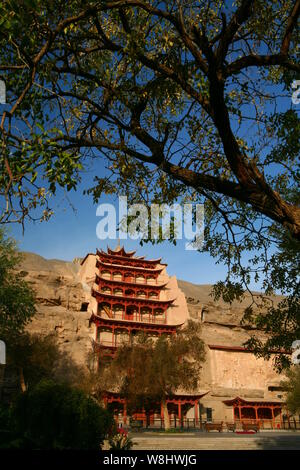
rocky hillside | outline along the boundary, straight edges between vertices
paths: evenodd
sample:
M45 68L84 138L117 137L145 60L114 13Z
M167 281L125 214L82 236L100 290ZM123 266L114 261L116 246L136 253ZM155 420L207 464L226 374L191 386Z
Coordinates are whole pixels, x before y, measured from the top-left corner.
M84 364L87 352L91 349L91 329L89 326L89 319L90 315L86 310L86 298L89 294L79 281L77 275L79 268L79 262L67 262L60 260L48 260L40 256L33 253L23 253L23 260L20 266L20 270L24 272L25 279L29 282L36 292L37 305L37 313L33 320L28 327L29 331L36 333L56 335L61 348L66 352L78 363Z
M25 253L20 268L36 292L37 300L37 314L28 327L29 331L45 334L55 334L62 349L70 354L77 363L85 364L86 356L91 347L93 331L89 324L90 313L87 309L90 292L90 287L79 282L78 273L80 266L80 259L75 259L72 263L54 259L48 260L33 253ZM252 334L262 334L240 324L244 309L250 302L250 297L246 296L242 303L234 302L231 306L221 301L215 302L210 295L211 285L197 285L182 280L178 282L180 288L185 294L191 318L199 321L202 325L203 338L207 344L217 344L241 346Z
M235 301L231 304L226 303L222 300L215 301L212 296L212 285L199 285L187 282L188 281L178 280L178 284L180 288L184 293L186 297L190 317L201 322L203 338L207 344L213 344L231 346L242 346L250 337L255 336L261 339L265 337L264 333L256 329L254 325L242 323L245 308L252 304L253 299L247 292L241 302ZM271 301L275 304L279 302L282 297L273 295ZM252 294L259 304L260 294L257 292ZM258 308L253 306L254 311L258 312Z

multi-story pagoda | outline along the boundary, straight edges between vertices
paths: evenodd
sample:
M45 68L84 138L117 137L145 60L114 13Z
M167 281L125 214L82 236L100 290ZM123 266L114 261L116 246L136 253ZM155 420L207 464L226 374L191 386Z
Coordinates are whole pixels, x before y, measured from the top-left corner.
M176 299L168 299L164 292L167 282L158 279L165 266L160 264L160 259L154 260L146 260L142 257L134 257L134 252L125 252L124 248L114 250L108 249L107 254L103 251L97 251L97 258L96 266L99 270L95 280L98 289L93 289L92 294L97 302L97 312L91 317L97 328L96 342L99 347L100 357L113 354L120 341L128 341L131 335L141 331L149 335L175 334L177 325L167 325L167 311Z
M176 334L176 330L184 323L188 316L188 312L184 295L178 287L176 277L169 277L166 271L166 265L159 259L148 260L140 256L135 256L135 251L127 252L119 245L116 249L98 250L96 255L89 255L83 260L82 265L86 265L85 279L89 278L88 273L92 274L91 269L93 262L97 269L92 288L92 296L94 300L90 322L95 325L94 348L98 354L98 361L104 361L113 356L117 348L121 343L130 341L132 336L139 332L143 332L153 337L163 334ZM189 409L194 408L194 418L198 421L198 403L201 395L176 395L167 400L170 416L181 421ZM116 415L122 415L121 419L126 425L126 400L117 393L107 393L106 402L113 408ZM150 420L163 418L163 411L159 404L155 404ZM134 416L146 421L146 417L142 412Z

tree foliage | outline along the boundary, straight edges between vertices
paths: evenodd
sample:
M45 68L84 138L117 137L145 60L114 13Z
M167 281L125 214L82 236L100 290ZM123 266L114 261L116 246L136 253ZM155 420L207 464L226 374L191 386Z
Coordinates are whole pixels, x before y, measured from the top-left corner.
M28 442L27 446L36 449L72 449L99 450L105 437L113 425L113 419L109 412L105 410L93 399L77 389L73 389L66 385L58 384L51 381L43 380L37 386L20 395L13 407L11 414L11 424L16 436Z
M292 368L291 370L287 371L288 381L284 383L285 388L287 392L287 398L286 400L287 406L291 413L296 414L300 412L300 366L298 365Z
M0 69L7 84L9 108L3 115L0 128L2 144L0 188L3 199L2 221L23 220L27 217L47 219L51 214L47 197L59 187L75 188L81 171L97 159L101 162L94 186L89 189L96 202L103 193L125 193L131 202L205 202L205 250L229 267L227 278L216 286L215 293L230 301L247 289L251 280L262 283L267 296L276 288L288 295L287 308L269 312L269 331L275 330L276 342L282 346L286 337L297 339L300 315L292 313L299 304L299 287L282 274L295 269L290 253L299 251L300 223L297 160L299 156L299 119L291 101L291 85L300 69L297 59L299 0L185 1L108 0L102 1L24 1L17 4L11 0L1 4L1 42ZM282 252L288 244L287 256ZM42 213L36 211L41 205Z
M86 392L90 391L89 376L85 368L75 363L72 359L70 355L60 349L55 335L50 335L32 334L26 331L21 334L16 335L11 339L7 345L7 367L12 374L15 371L18 378L18 389L24 391L32 388L38 384L41 380L52 380L58 383L72 386Z
M147 411L152 408L154 404L166 403L166 398L173 395L179 390L187 392L191 391L196 392L199 385L200 372L205 355L203 342L199 337L200 325L190 320L186 326L178 331L176 336L161 335L157 340L144 335L137 335L133 343L125 343L118 348L116 355L111 363L102 363L100 358L100 366L99 373L101 378L97 385L102 389L118 388L119 392L126 398L129 412L133 412L143 408Z
M14 241L5 235L4 230L0 228L0 337L7 342L22 333L26 324L30 321L35 312L35 298L33 290L23 278L22 272L16 271L21 258L18 252Z

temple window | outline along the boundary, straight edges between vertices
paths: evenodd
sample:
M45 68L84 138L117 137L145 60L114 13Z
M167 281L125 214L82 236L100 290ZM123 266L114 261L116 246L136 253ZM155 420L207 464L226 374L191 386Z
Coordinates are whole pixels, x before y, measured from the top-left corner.
M134 296L134 291L132 289L129 289L125 290L125 296Z
M104 294L109 294L111 293L111 289L108 287L104 286L101 288L101 292L106 293Z
M158 297L157 293L155 292L150 292L149 295L149 299L157 299Z
M212 408L206 408L206 418L207 422L212 422Z
M123 295L123 293L121 289L114 289L114 295L121 296Z
M132 282L133 280L132 275L130 274L125 274L124 279L125 282Z
M120 281L122 281L122 274L119 272L114 272L113 275L113 280Z

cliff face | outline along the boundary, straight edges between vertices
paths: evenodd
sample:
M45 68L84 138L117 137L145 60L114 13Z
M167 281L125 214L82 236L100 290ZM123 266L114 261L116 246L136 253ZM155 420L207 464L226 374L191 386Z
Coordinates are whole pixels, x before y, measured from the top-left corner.
M93 280L91 279L89 283L83 282L82 273L80 266L80 259L75 259L73 263L59 260L47 260L42 257L32 253L25 253L20 269L26 273L25 279L31 284L36 293L37 305L37 313L33 321L27 326L30 332L56 335L60 346L64 351L69 352L76 363L85 364L86 356L91 349L91 343L94 333L93 327L88 325L91 312L91 287ZM262 336L262 333L240 324L244 309L250 302L249 295L242 303L234 302L231 306L221 301L215 302L210 295L211 285L198 285L183 281L178 281L178 285L185 295L190 317L202 323L202 335L206 344L212 344L234 346L240 346L254 334Z
M32 321L27 328L31 333L50 334L55 335L62 350L70 354L74 361L79 364L85 364L87 354L91 347L91 340L92 330L89 326L90 313L87 312L87 299L89 294L79 280L78 276L79 266L79 262L66 262L58 260L47 260L33 253L24 253L24 257L19 269L24 271L26 281L32 286L36 293L36 305L37 313Z
M241 323L246 308L253 302L250 294L246 294L241 302L235 301L231 304L226 303L222 300L214 301L211 295L212 289L212 285L197 285L182 280L178 280L179 288L185 293L190 317L201 322L202 326L202 335L204 340L207 344L211 344L229 346L241 346L254 335L263 340L265 336L263 332L256 329L254 325ZM282 298L281 296L273 296L269 301L276 305ZM259 293L253 293L254 297L259 302ZM254 311L258 312L258 308L254 306Z
M228 411L223 401L229 397L233 398L237 396L254 399L282 400L281 392L277 391L282 377L275 373L272 361L265 361L261 358L257 359L253 354L242 349L243 344L253 335L263 338L263 333L250 326L242 325L241 321L245 307L250 304L252 299L246 295L242 303L236 302L230 305L220 301L216 302L210 295L212 286L194 284L184 281L178 281L176 300L178 313L183 322L187 316L201 323L202 337L205 343L206 359L201 372L201 390L208 392L202 400L203 406L214 409L214 419L223 419ZM95 336L94 325L88 325L91 314L95 309L95 299L91 295L91 289L94 285L95 273L95 256L89 256L81 266L79 258L70 263L58 260L48 260L31 253L24 253L24 258L19 270L25 271L25 278L32 286L36 292L37 304L37 313L27 328L32 333L55 335L62 352L67 354L76 365L86 365L87 354L92 350L92 340ZM273 298L274 303L281 298ZM185 294L187 307L184 301ZM175 277L173 283L177 284Z
M245 308L253 302L249 294L245 295L241 303L236 301L230 305L221 301L214 301L211 295L211 285L196 285L183 281L178 281L178 285L184 292L186 296L190 317L201 322L201 334L206 346L206 359L201 372L201 387L210 391L202 401L203 405L214 410L215 419L231 418L231 413L226 408L223 401L229 398L242 397L246 399L259 400L267 399L278 401L283 401L283 394L280 390L280 383L285 377L276 373L272 356L269 361L256 357L253 353L243 350L243 344L253 336L263 340L266 336L263 331L259 331L252 325L241 323ZM274 304L278 303L282 297L277 296L270 299ZM260 301L257 293L257 301Z

